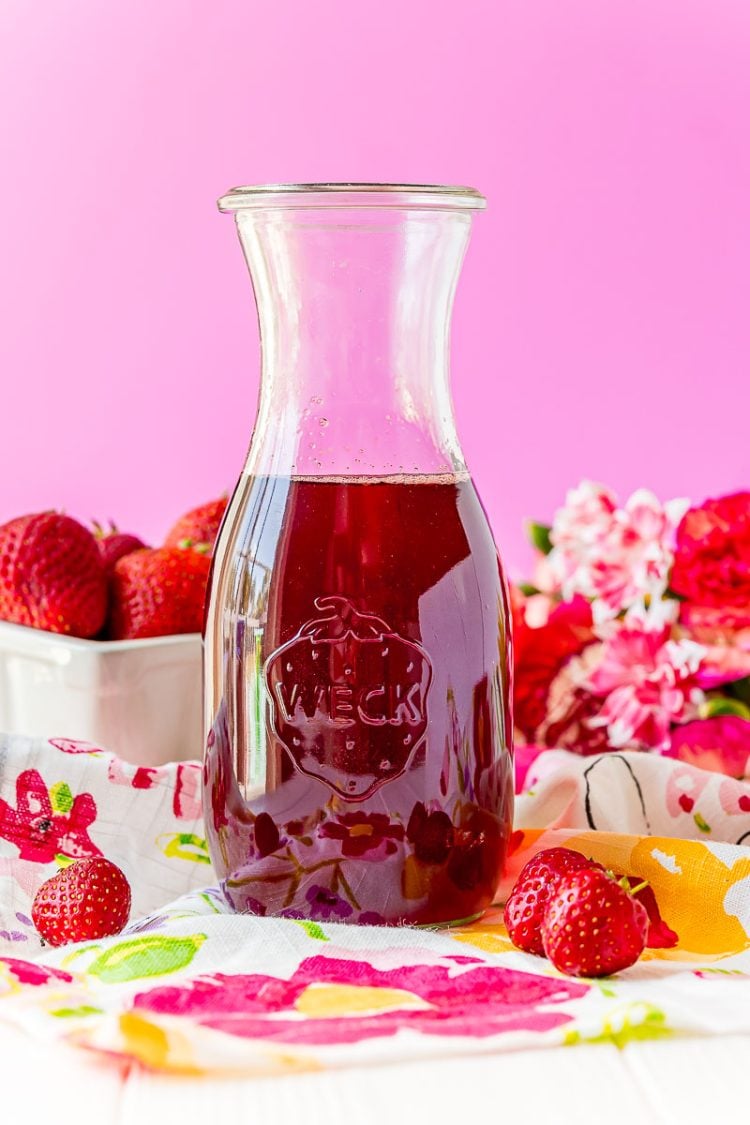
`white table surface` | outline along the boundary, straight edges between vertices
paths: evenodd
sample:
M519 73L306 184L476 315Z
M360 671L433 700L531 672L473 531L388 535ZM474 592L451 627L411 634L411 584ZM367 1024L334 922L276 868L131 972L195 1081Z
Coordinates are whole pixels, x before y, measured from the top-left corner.
M750 1035L630 1043L622 1050L607 1044L480 1055L258 1079L183 1078L149 1073L140 1067L98 1058L70 1047L33 1040L0 1023L0 1122L4 1125L164 1125L186 1121L211 1125L394 1125L404 1122L428 1125L478 1121L510 1125L598 1125L623 1122L629 1125L707 1125L750 1120Z

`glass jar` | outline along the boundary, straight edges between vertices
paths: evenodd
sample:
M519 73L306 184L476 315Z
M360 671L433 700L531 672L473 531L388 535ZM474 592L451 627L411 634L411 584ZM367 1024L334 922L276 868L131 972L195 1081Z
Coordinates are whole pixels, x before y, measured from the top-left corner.
M452 925L476 917L491 903L502 869L512 820L513 782L508 598L495 544L456 435L449 384L449 328L453 297L474 214L486 201L473 189L426 186L327 184L237 188L221 199L219 208L234 215L256 295L262 346L262 375L258 412L248 456L216 544L205 635L205 815L209 850L226 896L235 910L316 920Z

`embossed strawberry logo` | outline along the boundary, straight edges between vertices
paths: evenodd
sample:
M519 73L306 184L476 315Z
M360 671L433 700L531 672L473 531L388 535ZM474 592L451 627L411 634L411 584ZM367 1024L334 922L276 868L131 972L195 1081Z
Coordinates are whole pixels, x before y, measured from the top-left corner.
M299 770L327 783L339 795L351 801L363 800L389 781L403 773L413 752L425 736L427 725L426 698L433 673L428 656L418 644L400 637L380 618L359 612L346 598L328 595L314 600L321 615L305 623L294 638L274 652L265 664L266 685L272 704L270 725Z

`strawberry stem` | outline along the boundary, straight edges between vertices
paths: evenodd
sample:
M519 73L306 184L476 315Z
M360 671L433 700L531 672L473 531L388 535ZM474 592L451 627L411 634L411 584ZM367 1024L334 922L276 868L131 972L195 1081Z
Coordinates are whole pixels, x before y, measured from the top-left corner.
M634 887L631 887L630 878L626 875L619 876L612 869L608 868L605 873L625 890L633 896L649 885L649 880L643 880Z

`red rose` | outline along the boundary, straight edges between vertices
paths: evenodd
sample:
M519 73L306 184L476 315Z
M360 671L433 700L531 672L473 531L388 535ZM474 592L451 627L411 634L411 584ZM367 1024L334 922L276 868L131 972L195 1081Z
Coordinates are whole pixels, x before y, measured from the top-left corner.
M671 590L702 606L750 606L750 492L741 492L708 501L700 507L689 509L677 529L675 556L670 582Z
M593 640L591 607L584 598L577 596L570 602L561 603L553 610L545 624L536 628L530 627L524 620L516 621L514 703L515 724L528 739L533 740L534 733L545 719L550 685L566 661L583 650Z

